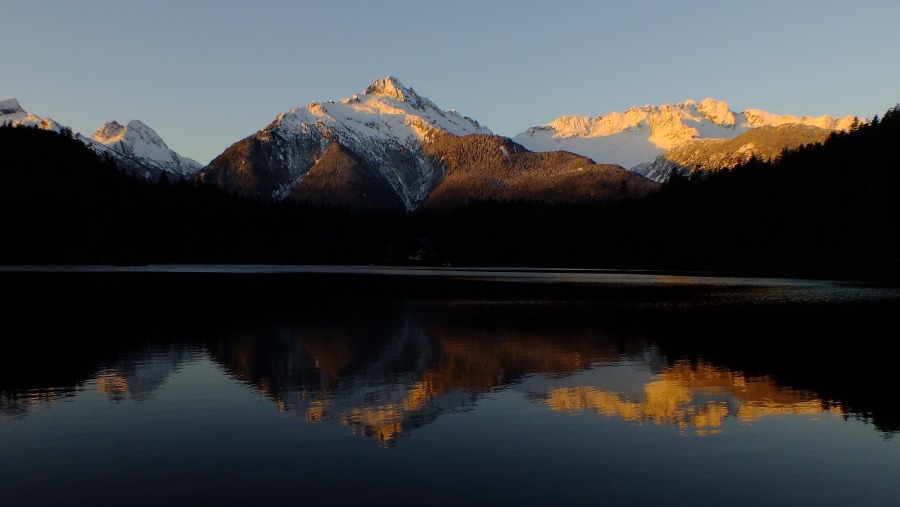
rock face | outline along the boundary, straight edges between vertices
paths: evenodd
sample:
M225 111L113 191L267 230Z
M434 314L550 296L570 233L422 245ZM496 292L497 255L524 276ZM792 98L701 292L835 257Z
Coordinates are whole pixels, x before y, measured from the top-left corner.
M692 100L672 105L634 107L623 113L616 112L597 117L575 116L563 116L545 125L530 128L512 139L531 151L548 151L565 150L588 157L597 162L615 164L649 175L658 181L657 172L647 169L651 164L661 167L667 160L677 165L677 161L669 158L668 153L679 153L682 148L692 150L685 145L696 144L700 140L713 140L724 150L723 142L760 128L784 127L777 137L804 139L812 127L822 132L848 129L853 123L854 117L834 118L829 116L813 117L799 117L788 115L776 115L758 110L748 110L738 113L730 110L727 103L708 98L698 103ZM779 146L757 145L753 148L742 144L745 153L764 158L762 154ZM798 130L798 134L785 134L790 129ZM781 148L798 146L781 144ZM726 160L733 156L722 155Z
M75 133L74 137L102 156L112 157L122 169L134 175L155 181L163 174L178 178L191 177L201 169L202 165L194 160L182 156L171 150L154 130L136 119L124 126L114 121L102 125L91 138ZM0 124L31 127L61 132L65 129L71 133L70 129L49 118L43 119L26 112L15 98L0 101Z
M588 190L588 181L609 183L619 189L622 180L631 177L615 167L600 168L589 160L571 155L548 155L526 154L527 150L505 138L493 135L476 121L452 111L445 111L392 76L374 81L365 91L338 102L314 102L281 114L267 127L231 146L198 174L201 181L243 195L370 209L414 210L425 204L444 207L471 199L508 199L531 198L555 201L578 201L593 197L600 201L608 196L602 188ZM639 192L647 185L634 180L634 191Z

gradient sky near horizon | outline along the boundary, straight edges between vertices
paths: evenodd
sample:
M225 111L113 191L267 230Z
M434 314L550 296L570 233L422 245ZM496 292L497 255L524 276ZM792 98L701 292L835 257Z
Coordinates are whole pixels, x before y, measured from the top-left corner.
M54 119L88 136L105 121L139 119L157 131L172 149L205 164L231 144L267 125L281 112L313 101L338 100L363 91L374 80L391 74L444 109L454 108L501 135L511 136L565 114L596 116L647 104L657 105L711 97L728 102L732 110L760 109L777 114L873 117L900 101L900 0L663 1L519 0L382 1L300 1L156 0L149 2L82 0L0 0L0 100L15 96L27 112Z

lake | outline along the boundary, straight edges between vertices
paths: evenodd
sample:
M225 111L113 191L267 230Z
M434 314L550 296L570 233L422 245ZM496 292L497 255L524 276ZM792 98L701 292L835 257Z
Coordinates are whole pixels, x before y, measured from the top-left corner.
M0 454L0 497L3 505L263 505L309 503L332 505L570 505L574 504L757 505L897 505L900 501L900 400L895 370L900 289L851 282L583 270L248 266L22 267L1 267Z

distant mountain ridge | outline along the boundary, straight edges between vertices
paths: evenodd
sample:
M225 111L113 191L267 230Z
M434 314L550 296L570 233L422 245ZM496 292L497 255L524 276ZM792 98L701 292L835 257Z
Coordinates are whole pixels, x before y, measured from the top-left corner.
M158 134L148 126L136 119L123 126L114 120L99 127L90 138L81 134L74 134L75 138L83 143L99 155L112 157L119 164L120 168L135 176L155 181L164 173L179 178L190 178L201 169L202 164L179 154L170 149ZM0 101L0 124L34 127L59 133L68 128L49 118L42 118L26 112L15 98Z
M691 100L672 105L634 107L626 111L594 117L572 115L560 117L548 124L530 128L514 137L515 141L533 151L565 150L588 157L599 163L617 164L662 182L668 172L648 170L648 166L654 163L657 169L665 165L666 159L678 165L679 154L668 157L670 150L678 150L688 143L695 143L701 140L729 140L758 128L787 126L782 131L794 128L808 132L810 127L818 129L825 135L830 132L849 129L857 118L852 117L838 118L827 116L814 117L771 114L762 110L749 109L739 113L732 111L727 103L707 98L699 102ZM755 147L745 147L745 152L759 156L772 150L760 144L758 152ZM778 150L799 145L781 145ZM730 155L721 155L728 160Z

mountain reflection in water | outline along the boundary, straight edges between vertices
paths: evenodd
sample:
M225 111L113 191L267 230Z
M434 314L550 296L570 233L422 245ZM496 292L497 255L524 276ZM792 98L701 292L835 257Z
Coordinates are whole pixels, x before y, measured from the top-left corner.
M22 418L34 407L95 389L112 402L149 400L177 370L207 357L231 376L272 400L280 412L296 415L311 424L338 424L390 446L396 439L445 415L475 409L480 399L500 390L516 392L550 410L570 414L591 413L641 424L664 425L699 436L723 432L727 420L746 424L775 414L850 416L873 421L886 436L896 432L896 414L864 393L832 390L839 373L829 364L801 364L800 359L818 360L805 340L800 352L759 336L754 325L723 329L724 320L709 319L712 314L698 314L684 320L667 313L652 315L646 322L627 312L598 312L589 304L548 302L474 301L393 301L366 307L327 305L299 309L292 315L219 327L177 340L154 338L143 344L76 354L68 369L81 373L44 385L41 378L16 378L14 385L1 385L0 414ZM756 335L755 354L742 355L738 361L718 353L716 343L727 340L745 346ZM777 356L794 360L792 375L763 359ZM835 337L822 336L831 326L809 328L823 344ZM880 388L860 382L852 387L869 391ZM726 314L728 321L749 310ZM690 329L694 342L683 337Z
M840 405L819 400L813 392L780 387L770 377L746 377L743 373L730 371L706 363L696 364L679 362L653 375L651 380L644 384L642 396L629 396L623 393L604 389L602 385L585 385L573 387L555 387L550 389L545 398L546 402L553 410L569 412L588 411L642 423L665 424L692 430L699 436L720 432L725 418L731 417L740 423L747 423L772 415L801 415L816 416L826 412L839 416L844 415Z
M843 414L839 402L821 400L811 391L780 386L770 376L751 376L706 362L669 361L648 338L577 321L542 320L541 312L554 313L546 307L485 305L479 309L467 304L404 308L402 320L376 328L345 323L342 329L327 336L301 323L275 331L268 339L247 335L233 336L222 340L209 351L229 372L270 396L282 411L300 413L308 422L338 423L386 443L445 414L473 408L479 397L499 389L525 390L526 397L559 412L589 411L641 423L665 424L701 435L720 431L724 418L731 417L742 424L775 414ZM456 320L462 310L471 317L466 320ZM610 370L594 376L593 370Z

